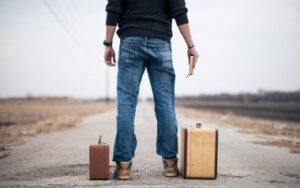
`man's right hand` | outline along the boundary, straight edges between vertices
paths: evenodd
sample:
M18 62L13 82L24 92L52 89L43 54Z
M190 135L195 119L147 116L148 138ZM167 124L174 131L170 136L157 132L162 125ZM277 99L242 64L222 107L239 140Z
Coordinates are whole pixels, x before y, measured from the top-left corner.
M116 65L116 61L115 52L113 48L114 47L105 47L104 56L105 63L109 66L114 66Z
M194 64L193 68L195 68L199 55L195 47L191 48L189 48L187 53L188 55L188 59L190 56L194 56L194 59L193 66Z

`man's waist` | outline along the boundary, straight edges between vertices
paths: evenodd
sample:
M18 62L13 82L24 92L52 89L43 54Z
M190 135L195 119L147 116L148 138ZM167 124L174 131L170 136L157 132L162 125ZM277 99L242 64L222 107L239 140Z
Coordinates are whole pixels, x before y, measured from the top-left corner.
M169 42L173 34L171 28L170 29L157 27L153 27L140 25L135 25L129 24L122 27L121 26L117 32L117 33L120 38L123 38L131 36L145 36L157 38L164 40Z

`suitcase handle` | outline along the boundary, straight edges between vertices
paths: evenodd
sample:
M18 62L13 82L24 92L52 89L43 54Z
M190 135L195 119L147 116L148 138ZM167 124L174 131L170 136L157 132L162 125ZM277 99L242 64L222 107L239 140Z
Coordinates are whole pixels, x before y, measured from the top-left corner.
M108 144L104 142L102 142L102 137L101 133L98 140L98 144Z
M103 143L101 142L102 136L102 135L99 136L98 144Z
M196 127L199 128L203 127L202 126L202 124L200 123L196 123Z

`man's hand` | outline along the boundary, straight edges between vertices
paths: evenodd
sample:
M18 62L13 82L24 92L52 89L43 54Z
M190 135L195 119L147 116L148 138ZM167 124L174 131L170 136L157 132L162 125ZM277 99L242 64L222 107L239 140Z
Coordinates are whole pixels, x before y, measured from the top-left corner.
M187 52L188 56L188 59L190 56L194 56L193 69L195 68L199 55L195 47L191 47L193 48L189 48Z
M109 66L114 66L116 65L116 61L115 52L113 48L111 47L105 47L104 56L105 63ZM112 60L113 58L113 62Z

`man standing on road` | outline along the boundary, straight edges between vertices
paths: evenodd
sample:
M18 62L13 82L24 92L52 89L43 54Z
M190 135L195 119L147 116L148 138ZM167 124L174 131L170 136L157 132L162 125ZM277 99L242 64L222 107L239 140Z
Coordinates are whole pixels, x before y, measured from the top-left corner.
M196 63L198 54L191 37L185 0L108 0L106 8L107 13L106 26L106 38L104 42L105 48L104 56L106 65L115 66L116 60L115 52L112 46L113 37L118 23L119 28L117 33L120 38L117 83L117 132L115 140L113 159L117 165L115 176L118 179L129 179L132 162L137 144L136 137L134 131L134 120L140 84L145 68L147 70L152 89L155 105L155 111L157 122L157 130L156 151L162 158L164 170L164 175L170 177L178 175L177 159L178 150L177 127L177 121L175 111L175 95L174 91L175 77L173 66L171 42L172 32L172 19L175 18L178 27L187 45L188 56L193 56Z

